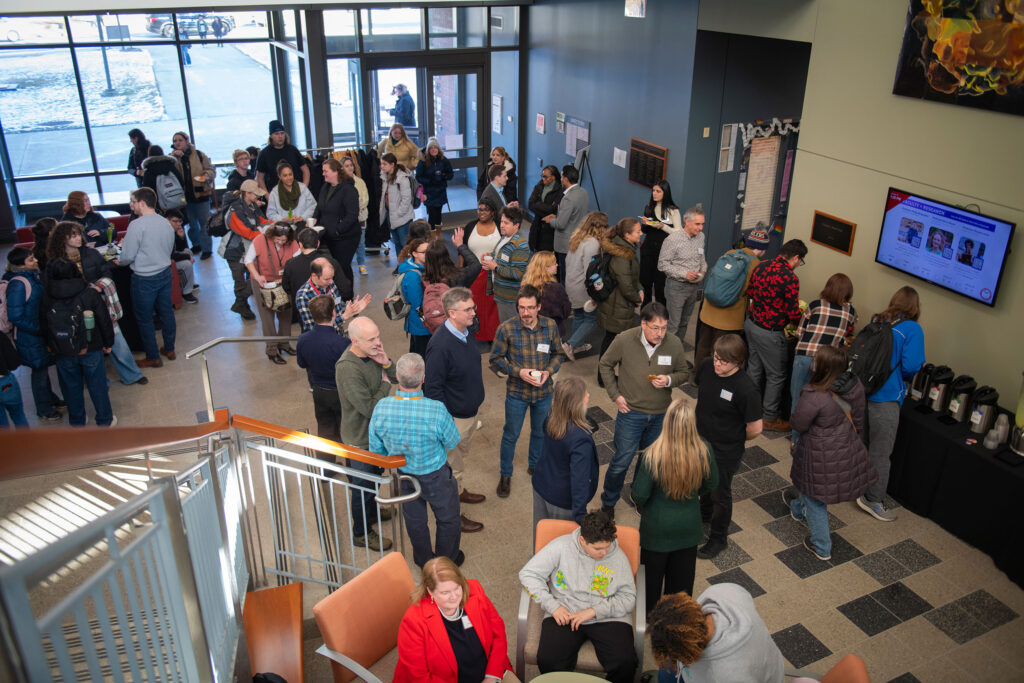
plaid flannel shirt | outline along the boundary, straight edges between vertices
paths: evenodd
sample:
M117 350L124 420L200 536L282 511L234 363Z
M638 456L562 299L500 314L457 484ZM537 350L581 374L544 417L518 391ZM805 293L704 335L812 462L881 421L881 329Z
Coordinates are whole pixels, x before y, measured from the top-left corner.
M525 328L518 316L500 324L495 334L490 361L492 366L508 375L507 386L508 396L532 403L552 393L554 375L560 367L564 354L556 323L550 318L540 315L534 329ZM549 377L545 384L539 387L527 383L520 378L519 373L524 367L549 372Z
M347 305L342 299L337 287L333 282L326 288L317 288L308 280L299 289L295 297L295 304L300 317L301 328L304 333L313 328L315 323L309 311L309 302L317 295L327 295L333 297L335 304L335 314L334 327L339 333L344 334L344 323L343 314Z
M384 455L405 455L407 464L398 469L408 474L415 475L429 474L443 467L447 460L447 452L458 444L460 436L453 419L441 402L424 397L422 390L410 392L398 389L393 396L385 397L375 405L368 429L369 450Z
M795 352L800 355L813 356L821 345L839 347L845 338L852 338L857 318L857 314L851 304L847 303L838 308L823 300L815 300L809 305L805 314L801 319L798 329L798 341Z

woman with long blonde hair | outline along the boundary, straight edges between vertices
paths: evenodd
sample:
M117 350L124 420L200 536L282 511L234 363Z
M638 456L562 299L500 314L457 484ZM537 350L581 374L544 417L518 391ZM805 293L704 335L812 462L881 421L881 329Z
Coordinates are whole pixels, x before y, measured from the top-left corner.
M703 532L699 497L714 490L718 484L718 471L710 445L698 435L694 409L678 397L669 407L665 415L661 434L645 452L632 487L632 496L641 514L640 533L641 561L647 568L647 604L650 611L662 595L662 583L665 595L684 591L692 594L694 579L697 547L702 540Z
M557 324L560 338L566 339L566 322L571 312L571 305L565 289L557 280L557 263L555 253L551 251L541 251L533 254L520 284L535 286L541 293L539 314L553 319Z
M600 252L600 244L608 231L608 215L599 211L592 211L586 215L570 237L569 248L566 258L566 276L565 285L572 309L573 319L573 329L571 335L563 344L563 348L570 360L574 360L574 353L584 352L592 348L586 342L587 337L597 326L596 306L588 311L586 304L590 299L585 286L586 271L591 259Z

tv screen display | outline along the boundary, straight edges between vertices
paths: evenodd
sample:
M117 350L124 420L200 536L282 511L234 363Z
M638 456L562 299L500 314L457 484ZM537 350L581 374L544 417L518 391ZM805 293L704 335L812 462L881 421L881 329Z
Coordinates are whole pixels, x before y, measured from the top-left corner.
M1015 225L1009 222L969 211L894 188L889 188L876 255L876 261L990 306L994 305Z

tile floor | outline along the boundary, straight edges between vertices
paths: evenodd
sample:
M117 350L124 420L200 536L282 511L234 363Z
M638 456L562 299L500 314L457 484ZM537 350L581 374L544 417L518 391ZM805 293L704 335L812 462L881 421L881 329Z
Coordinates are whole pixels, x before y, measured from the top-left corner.
M821 563L801 546L806 527L790 518L780 495L789 480L788 439L769 433L752 442L734 482L734 520L728 549L711 562L698 560L695 590L698 594L711 584L730 581L746 587L789 664L822 673L849 652L864 657L873 681L1024 680L1024 592L993 565L989 558L928 521L900 508L896 523L879 523L850 503L829 507L834 553L831 561ZM488 398L480 412L485 427L476 435L465 477L469 489L489 495L485 503L464 508L467 515L486 524L483 532L463 535L466 575L480 580L506 621L510 654L514 655L515 616L520 590L515 574L530 555L531 491L525 469L527 434L520 439L510 498L496 498L497 452L503 421L503 381L485 371ZM225 262L216 257L196 264L200 302L177 311L177 360L146 371L148 386L121 386L110 367L112 402L121 426L191 424L204 409L200 359L185 360L184 352L218 336L257 336L258 325L229 312L232 284ZM268 363L259 344L221 344L208 353L215 404L249 416L295 428L315 428L312 405L304 375L290 358L285 366ZM380 326L387 351L395 358L408 349L400 324L385 320L379 302L390 283L395 254L388 256L368 255L369 276L357 276L356 292L370 292L377 298L368 310ZM592 415L602 424L596 436L603 465L611 459L614 405L594 384L591 395ZM313 650L321 643L308 607L322 596L322 589L307 590L306 665L309 681L330 680L330 668ZM564 365L560 373L581 376L593 382L597 372L595 354ZM621 524L637 525L640 517L622 501L616 513ZM27 369L21 369L19 378L30 418L34 421ZM389 662L376 668L387 680ZM10 493L9 485L0 485L0 494ZM644 668L654 666L648 651Z

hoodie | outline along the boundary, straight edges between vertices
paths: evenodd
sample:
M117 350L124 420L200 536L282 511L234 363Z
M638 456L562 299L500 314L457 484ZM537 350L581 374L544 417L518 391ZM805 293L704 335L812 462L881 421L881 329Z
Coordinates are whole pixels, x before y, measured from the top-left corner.
M714 624L714 632L700 659L687 667L677 662L677 680L689 683L734 683L740 681L755 681L759 683L782 683L784 679L784 663L782 654L756 610L751 595L739 585L728 583L712 585L697 598L704 614L711 614Z
M519 573L519 579L532 598L539 603L547 616L551 616L560 605L573 613L592 607L597 615L585 624L619 621L632 625L631 616L635 606L636 592L632 570L628 558L618 546L617 541L612 542L606 555L598 560L587 555L580 544L580 529L554 539L531 558Z

